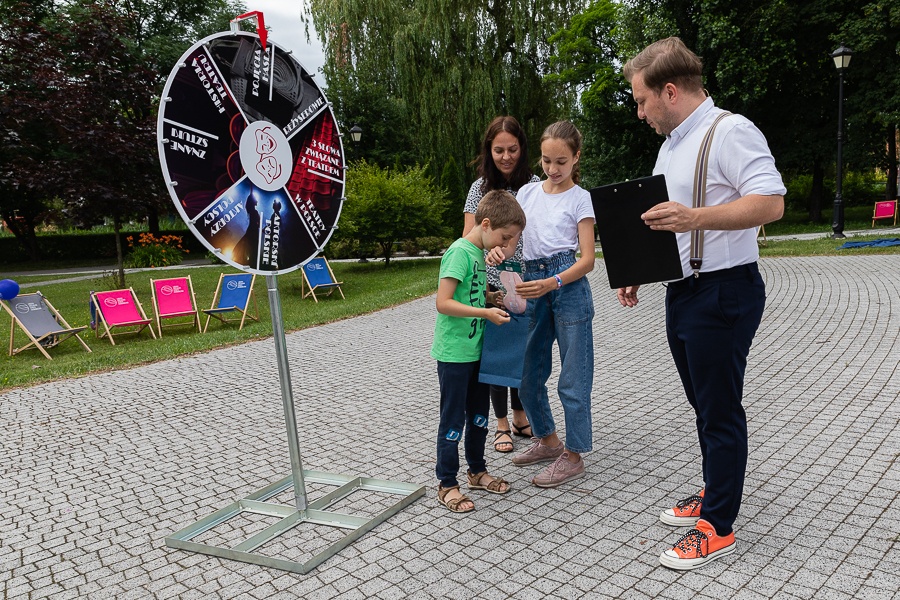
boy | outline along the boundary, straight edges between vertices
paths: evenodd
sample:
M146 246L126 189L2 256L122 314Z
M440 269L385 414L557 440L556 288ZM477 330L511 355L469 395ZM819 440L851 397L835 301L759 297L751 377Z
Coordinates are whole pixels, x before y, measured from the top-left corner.
M482 197L475 214L475 227L448 248L441 261L436 307L438 312L431 356L436 359L440 388L440 421L438 429L436 475L439 481L438 500L452 512L464 513L474 510L474 503L461 493L456 478L459 468L458 445L465 427L464 446L465 456L469 469L467 475L469 488L503 495L511 489L507 481L490 476L486 471L484 449L487 432L489 401L489 387L478 380L485 317L498 326L509 321L508 313L499 308L485 308L486 300L495 305L502 305L502 292L494 292L487 298L485 250L492 265L505 259L504 248L511 254L525 224L525 215L515 198L505 190L494 190Z

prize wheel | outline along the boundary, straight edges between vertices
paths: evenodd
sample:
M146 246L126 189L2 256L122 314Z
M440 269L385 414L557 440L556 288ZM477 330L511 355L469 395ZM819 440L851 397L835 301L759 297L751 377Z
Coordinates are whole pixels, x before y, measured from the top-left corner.
M157 128L161 165L173 203L195 237L224 261L244 271L264 275L291 272L319 254L333 232L341 211L345 181L344 154L340 133L326 97L311 76L291 54L269 41L264 50L257 33L235 31L215 34L196 43L182 57L167 80L162 97Z

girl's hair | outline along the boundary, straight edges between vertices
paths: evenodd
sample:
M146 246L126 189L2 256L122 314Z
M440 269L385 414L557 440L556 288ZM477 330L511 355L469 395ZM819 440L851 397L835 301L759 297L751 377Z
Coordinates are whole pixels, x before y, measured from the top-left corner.
M582 146L583 137L581 133L574 124L568 121L559 121L552 124L546 128L540 140L541 144L548 139L558 139L564 141L570 148L574 156L581 150ZM580 184L580 160L574 164L572 172L572 179L575 184Z
M671 82L681 88L691 91L702 91L702 61L697 55L687 48L679 37L670 37L651 44L626 63L623 68L623 73L629 84L636 73L643 73L643 84L657 95L667 83Z
M528 165L527 139L523 129L517 120L511 116L498 116L491 121L487 128L482 141L480 154L471 164L477 164L477 174L483 179L481 193L485 194L489 191L497 189L511 189L516 191L531 180L532 173ZM497 167L493 158L492 147L495 137L502 132L509 133L517 139L520 149L519 159L508 179Z

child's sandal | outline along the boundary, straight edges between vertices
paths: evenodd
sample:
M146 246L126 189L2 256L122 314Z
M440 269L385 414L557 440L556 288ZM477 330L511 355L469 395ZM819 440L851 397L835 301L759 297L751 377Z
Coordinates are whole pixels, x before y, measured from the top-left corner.
M461 495L460 497L447 500L446 497L449 492L454 489L459 490L459 486L456 486L445 488L439 485L438 492L438 501L452 512L457 513L465 513L473 511L475 508L474 504L471 499L464 495ZM460 508L460 504L465 502L467 502L471 505L467 508Z
M476 474L471 473L471 471L467 471L468 487L475 490L484 490L490 493L497 494L506 494L511 488L510 484L502 478L494 476L493 480L486 484L482 484L483 478L488 475L487 471Z

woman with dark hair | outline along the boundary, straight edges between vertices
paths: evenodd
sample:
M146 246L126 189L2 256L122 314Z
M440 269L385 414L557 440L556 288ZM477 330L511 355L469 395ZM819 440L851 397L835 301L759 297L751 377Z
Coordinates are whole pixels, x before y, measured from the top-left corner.
M474 215L479 201L491 190L506 190L515 195L523 185L540 180L532 173L528 163L527 140L523 128L513 116L498 116L491 121L483 137L479 155L475 160L479 177L470 188L464 209L464 236L475 226ZM497 430L494 436L495 451L507 453L514 450L512 435L528 438L532 436L531 427L518 396L518 389L495 385L490 385L490 396L497 422ZM487 265L487 277L490 291L496 291L502 287L496 267ZM522 242L520 236L513 256L510 260L522 263ZM507 396L509 397L513 415L511 423L508 416Z

